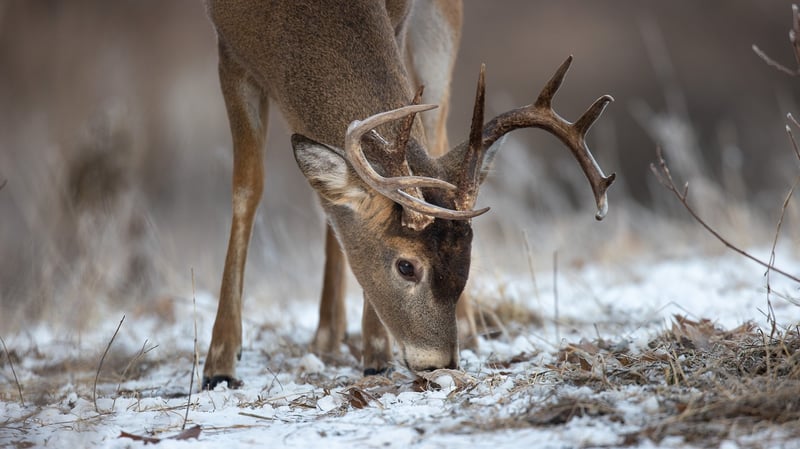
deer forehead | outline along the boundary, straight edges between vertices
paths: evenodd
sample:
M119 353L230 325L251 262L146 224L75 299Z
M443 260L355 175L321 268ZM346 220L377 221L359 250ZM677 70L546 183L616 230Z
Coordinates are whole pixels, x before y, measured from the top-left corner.
M413 230L400 224L400 214L398 210L394 215L390 228L387 233L387 242L402 252L401 256L418 258L432 270L432 280L466 278L469 269L472 237L472 230L469 222L440 219L435 219L431 225L420 231Z

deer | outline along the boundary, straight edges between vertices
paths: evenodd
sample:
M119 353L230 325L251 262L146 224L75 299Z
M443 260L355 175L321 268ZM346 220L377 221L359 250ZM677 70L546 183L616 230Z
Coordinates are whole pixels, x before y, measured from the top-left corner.
M464 142L450 149L445 126L453 68L461 34L462 10L461 0L297 0L293 1L207 0L207 13L218 35L219 77L233 141L232 218L216 316L204 367L202 389L212 389L223 381L233 388L243 385L234 368L242 350L242 294L247 253L255 215L264 190L264 151L269 107L276 104L292 131L291 142L298 167L317 195L326 217L325 256L318 326L309 349L318 354L336 354L346 338L345 278L348 265L363 292L362 363L364 376L382 374L393 365L396 344L399 362L413 372L459 367L458 318L468 307L461 301L470 270L473 219L489 210L475 208L478 191L489 171L503 136L518 128L540 128L556 136L572 152L591 185L598 209L595 217L602 220L608 209L606 192L616 175L605 176L585 143L585 135L613 97L601 95L574 124L559 116L550 105L572 61L572 55L560 66L533 104L506 112L484 123L485 68L481 66L469 135ZM429 104L421 103L422 85Z

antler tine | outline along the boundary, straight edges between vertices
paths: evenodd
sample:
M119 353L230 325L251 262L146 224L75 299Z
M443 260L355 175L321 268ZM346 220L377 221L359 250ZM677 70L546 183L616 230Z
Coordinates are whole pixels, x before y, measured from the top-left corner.
M482 148L487 149L501 137L515 129L533 127L544 129L559 138L570 150L580 165L592 188L597 207L596 219L601 220L605 217L608 207L606 191L615 180L616 174L605 176L594 158L585 141L585 135L613 98L608 95L604 95L594 102L575 123L571 123L558 115L552 108L552 100L562 83L574 57L570 56L561 65L542 90L534 104L507 112L496 117L483 127Z
M411 113L405 117L400 129L395 145L394 151L403 157L410 137L413 126L416 113ZM416 105L420 104L421 99L424 89L424 85L420 85L410 105Z
M402 189L423 188L440 188L450 190L457 189L454 185L440 179L416 176L386 177L382 176L374 169L366 158L361 147L361 139L363 135L378 126L403 117L436 108L436 105L421 104L407 106L377 114L361 121L355 120L349 125L345 138L345 154L355 171L363 181L382 195L402 206L423 214L439 218L455 220L466 220L486 212L486 210L452 210L428 203L402 191Z
M569 55L567 59L562 63L548 82L543 88L534 104L536 107L541 108L551 109L551 105L553 97L560 87L566 74L570 67L573 60L573 55Z
M483 147L483 128L485 104L485 64L481 64L476 92L467 150L464 155L458 180L459 191L457 204L460 209L471 209L477 196L478 178L484 151L487 147Z
M355 120L349 125L345 138L345 152L348 159L355 170L366 183L380 192L389 189L419 188L423 187L438 188L453 190L457 188L450 183L435 178L412 176L408 176L387 178L380 175L367 160L361 147L361 138L364 134L385 123L402 118L407 115L425 111L436 108L436 105L421 104L423 105L412 105L376 114L361 121Z
M594 123L599 117L610 102L614 101L613 97L609 95L603 95L595 101L573 125L580 135L585 136L586 134Z

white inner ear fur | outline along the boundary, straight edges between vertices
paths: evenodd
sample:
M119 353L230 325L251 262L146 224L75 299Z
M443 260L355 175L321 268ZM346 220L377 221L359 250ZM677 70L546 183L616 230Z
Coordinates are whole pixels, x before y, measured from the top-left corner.
M349 167L345 160L336 149L324 145L307 142L296 144L295 151L296 158L300 168L314 189L324 198L334 204L346 206L357 209L363 201L367 199L369 195L360 181L351 176Z

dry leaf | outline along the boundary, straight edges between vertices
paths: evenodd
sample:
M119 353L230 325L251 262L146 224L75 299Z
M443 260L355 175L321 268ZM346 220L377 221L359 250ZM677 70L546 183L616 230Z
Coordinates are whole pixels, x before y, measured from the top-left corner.
M121 432L118 438L129 438L135 441L142 441L146 444L159 444L163 439L186 440L193 438L198 439L202 429L200 425L196 425L175 435L164 438L159 438L136 435L122 431Z

